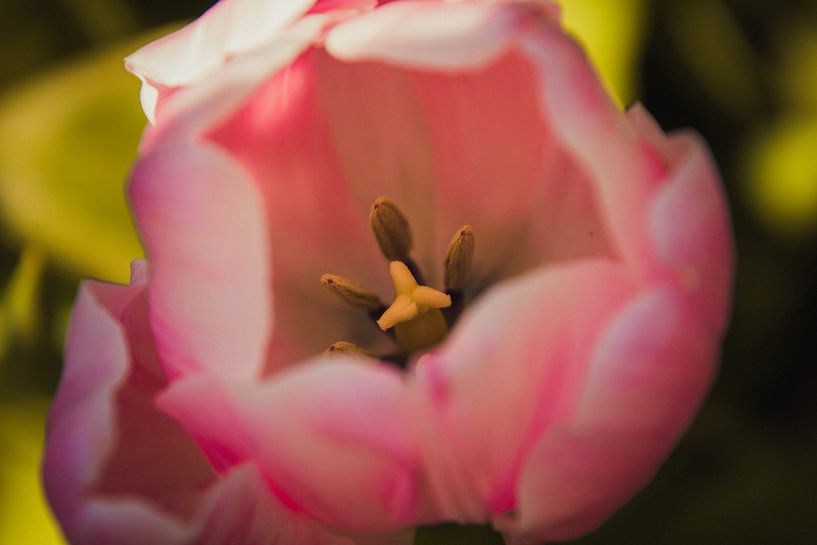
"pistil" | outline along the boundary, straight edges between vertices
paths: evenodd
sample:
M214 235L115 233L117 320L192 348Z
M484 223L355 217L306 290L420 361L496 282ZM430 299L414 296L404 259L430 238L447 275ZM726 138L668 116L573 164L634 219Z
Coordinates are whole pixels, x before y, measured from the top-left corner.
M384 331L394 327L397 343L406 353L430 348L440 342L447 335L448 327L440 309L451 306L451 296L427 286L419 285L407 266L399 261L391 261L390 272L396 295L394 301L376 323Z
M395 299L387 308L376 294L361 284L337 275L325 274L321 277L322 284L349 305L366 310L382 331L389 333L399 346L399 352L379 357L403 368L415 352L428 350L442 341L462 310L466 285L470 275L474 248L474 236L471 226L465 225L458 230L450 241L444 260L444 292L425 285L421 272L410 255L413 245L413 235L408 220L394 203L385 197L379 197L373 205L369 217L371 227L383 255L390 261L389 270L395 292ZM378 357L347 341L338 341L326 350L325 355L342 354L370 358Z

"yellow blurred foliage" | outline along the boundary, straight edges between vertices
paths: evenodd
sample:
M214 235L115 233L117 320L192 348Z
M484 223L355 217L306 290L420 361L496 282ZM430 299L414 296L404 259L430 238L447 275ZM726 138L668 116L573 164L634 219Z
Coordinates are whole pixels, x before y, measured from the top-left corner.
M143 254L133 228L124 195L124 184L131 164L136 155L138 140L145 123L138 101L139 82L124 71L122 57L149 39L145 38L65 65L42 76L14 91L0 101L0 218L19 239L35 242L51 256L77 273L115 281L127 281L129 262Z
M759 126L746 146L741 157L741 165L744 182L744 196L754 214L772 231L781 236L797 238L806 236L817 230L817 128L817 20L805 17L800 20L783 22L776 30L774 46L777 54L771 81L779 107L772 120Z
M40 463L43 440L43 433L47 404L45 400L24 400L12 406L0 406L0 543L11 545L57 545L65 542L46 505L40 482Z
M817 21L800 21L792 24L785 25L778 31L779 35L778 46L780 50L778 61L775 68L776 72L773 82L776 86L777 93L786 107L807 108L817 112Z
M4 356L13 341L21 341L27 343L33 342L36 334L40 317L38 300L40 291L40 282L44 266L44 258L41 252L34 247L30 246L25 248L9 283L0 294L0 366L4 360Z
M787 235L803 235L817 228L817 113L809 116L799 113L780 120L770 127L764 127L745 153L743 168L746 181L746 195L751 208L759 218L775 231Z
M637 75L643 38L644 38L648 4L646 0L561 0L564 25L587 49L589 56L599 72L608 89L618 100L620 105L626 105L637 99L638 87Z

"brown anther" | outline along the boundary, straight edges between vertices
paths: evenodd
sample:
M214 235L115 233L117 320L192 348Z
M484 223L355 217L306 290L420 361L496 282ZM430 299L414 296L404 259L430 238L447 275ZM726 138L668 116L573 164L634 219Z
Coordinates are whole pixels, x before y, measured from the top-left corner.
M457 232L450 241L446 254L444 262L444 279L445 287L449 292L462 290L470 274L475 245L473 231L470 225L464 225Z
M363 349L352 343L347 341L339 341L332 344L324 353L325 356L340 355L346 355L362 357L372 359L377 359L376 356L364 349Z
M364 308L371 311L380 309L384 306L380 299L375 293L358 283L334 274L325 274L321 276L321 283L348 304L355 307Z
M407 261L413 242L412 233L407 219L396 205L386 197L380 196L373 205L369 217L371 226L383 255L390 261Z

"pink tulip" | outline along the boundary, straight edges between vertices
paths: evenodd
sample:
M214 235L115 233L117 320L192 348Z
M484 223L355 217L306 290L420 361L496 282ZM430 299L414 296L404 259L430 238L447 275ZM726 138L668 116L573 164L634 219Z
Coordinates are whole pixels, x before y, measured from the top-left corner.
M129 195L151 264L138 264L131 287L85 283L71 319L64 377L52 411L45 466L47 494L68 536L74 544L390 544L409 541L411 527L448 521L494 524L514 544L571 539L596 527L648 481L689 423L711 383L729 310L734 251L718 175L704 143L693 133L664 134L640 104L620 113L605 94L581 50L558 26L558 10L547 1L223 0L196 22L128 57L127 66L143 80L142 102L149 120ZM348 306L319 285L322 273L343 274L384 297L392 292L388 266L367 223L370 206L382 194L401 207L414 232L413 260L428 286L442 288L442 262L452 234L469 223L477 243L464 293L465 310L439 345L409 351L396 333L409 364L405 370L356 355L322 355L334 341L347 340L381 357L396 348L364 311ZM434 317L450 298L399 278L395 311Z

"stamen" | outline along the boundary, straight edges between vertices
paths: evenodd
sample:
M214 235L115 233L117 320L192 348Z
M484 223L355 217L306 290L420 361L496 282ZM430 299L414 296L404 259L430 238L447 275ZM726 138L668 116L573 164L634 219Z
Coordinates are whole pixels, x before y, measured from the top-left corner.
M451 240L447 250L444 263L445 273L444 279L446 290L450 292L455 291L459 291L463 289L470 273L475 245L473 231L470 225L464 225L457 232Z
M431 348L442 341L463 310L465 285L471 272L474 249L474 235L470 225L463 225L450 241L444 261L445 293L426 286L421 271L410 255L413 244L413 235L407 218L391 200L381 195L373 204L369 217L372 230L383 255L390 260L390 273L395 291L395 299L388 309L376 294L359 283L334 274L323 274L321 283L349 305L367 310L368 315L379 327L397 342L400 351L383 357L378 361L388 361L404 368L413 353ZM373 358L378 357L347 341L338 341L328 348L324 354L348 354Z
M384 306L381 300L375 293L361 285L353 281L334 274L325 274L321 276L321 283L329 289L348 304L355 307L364 308L371 311L380 309Z
M377 359L377 357L371 353L350 342L344 341L338 341L331 345L323 354L327 356L336 355L347 355L356 356L373 359Z
M436 344L445 337L448 327L440 309L451 305L451 297L428 286L420 286L407 266L399 261L393 261L390 265L390 272L396 294L395 300L376 323L384 331L394 326L397 341L401 348L408 352L428 348Z
M371 226L381 250L385 257L391 261L407 261L413 244L412 233L407 219L396 205L386 197L380 196L373 205L369 217Z

